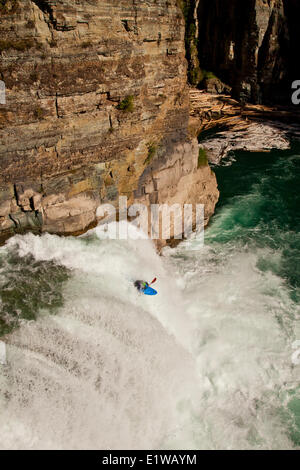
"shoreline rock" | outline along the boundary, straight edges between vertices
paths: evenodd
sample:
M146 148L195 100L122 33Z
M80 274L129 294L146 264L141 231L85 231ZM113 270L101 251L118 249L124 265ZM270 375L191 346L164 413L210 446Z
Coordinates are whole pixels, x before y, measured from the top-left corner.
M191 109L190 130L199 136L199 146L204 149L210 163L217 164L232 151L267 152L273 149L284 150L290 149L291 140L300 140L300 112L292 108L276 107L270 107L259 105L248 105L242 104L225 95L212 95L196 89L190 89ZM213 136L204 135L209 131Z
M200 142L200 147L204 149L210 163L215 164L219 164L222 159L227 157L231 151L265 152L275 149L280 150L288 150L290 147L290 140L286 137L285 132L281 132L273 128L272 124L264 123L252 123L246 128L239 128L217 132L215 137Z

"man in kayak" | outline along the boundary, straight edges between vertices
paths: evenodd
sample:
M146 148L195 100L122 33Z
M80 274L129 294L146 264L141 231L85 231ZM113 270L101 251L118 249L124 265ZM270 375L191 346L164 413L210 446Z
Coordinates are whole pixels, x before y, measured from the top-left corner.
M145 281L139 280L138 280L134 282L134 286L136 287L139 292L144 292L144 291L149 285L149 283Z
M143 292L152 284L156 281L156 278L154 278L150 284L148 282L140 280L138 280L134 282L134 286L136 287L139 292Z

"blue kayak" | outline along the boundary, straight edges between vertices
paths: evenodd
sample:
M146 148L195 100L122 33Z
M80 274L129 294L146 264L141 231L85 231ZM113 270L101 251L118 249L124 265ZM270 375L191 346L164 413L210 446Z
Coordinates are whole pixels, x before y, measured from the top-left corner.
M143 293L146 295L151 295L149 296L157 295L157 291L154 289L148 286L147 288L143 290Z
M140 280L138 280L134 282L134 285L140 293L144 293L143 294L152 296L157 294L157 292L155 289L151 288L147 282Z

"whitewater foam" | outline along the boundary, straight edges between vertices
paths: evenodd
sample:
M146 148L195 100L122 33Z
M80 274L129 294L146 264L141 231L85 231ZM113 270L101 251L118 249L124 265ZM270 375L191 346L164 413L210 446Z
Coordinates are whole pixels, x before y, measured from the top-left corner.
M36 236L29 234L25 236L16 236L8 242L6 250L17 250L19 256L25 257L30 253L37 260L53 260L67 267L72 274L64 289L64 305L55 316L43 316L33 323L25 323L7 339L8 366L2 370L1 387L3 395L10 396L2 405L1 420L5 425L0 440L2 448L140 448L160 446L169 432L178 425L177 404L191 396L195 363L189 352L182 344L186 343L185 328L181 318L175 319L179 312L175 297L164 300L170 281L163 267L161 258L156 254L151 242L140 245L90 239L65 239L50 235ZM134 275L149 280L154 272L159 278L160 300L152 305L147 297L139 295L133 286ZM161 325L167 325L170 335Z
M150 240L99 240L93 231L81 238L60 238L53 235L33 236L15 236L0 251L0 283L3 300L0 311L7 316L12 305L15 319L26 318L18 329L5 337L7 364L0 367L0 448L11 448L210 449L300 449L300 405L299 366L293 360L295 342L300 339L299 282L299 158L295 155L236 155L233 166L216 169L222 199L207 233L205 246L194 236L174 249L166 248L159 257ZM138 294L132 283L136 279L151 280L156 275L158 295L152 298Z
M13 237L4 249L17 251L22 258L30 253L37 260L54 261L67 267L72 273L63 290L64 303L55 316L43 315L35 322L25 323L7 338L8 365L1 369L1 430L1 448L237 448L293 448L281 418L290 391L297 381L296 370L292 365L286 331L291 331L293 320L288 317L289 329L283 329L278 322L278 310L291 309L290 300L279 278L269 273L262 273L255 267L259 253L202 247L197 250L197 239L184 243L175 250L165 250L163 258L157 255L151 241L101 241L91 234L85 239L63 238L46 234L40 237L31 234ZM137 293L132 284L134 278L149 279L158 276L158 295L155 301ZM280 306L274 292L281 292Z

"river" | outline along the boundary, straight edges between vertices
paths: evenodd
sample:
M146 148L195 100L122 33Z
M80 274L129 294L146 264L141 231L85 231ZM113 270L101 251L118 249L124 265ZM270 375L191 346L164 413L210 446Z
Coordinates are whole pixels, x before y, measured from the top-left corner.
M151 241L101 240L92 232L81 238L26 234L13 237L0 250L0 282L1 286L0 327L1 338L6 344L7 364L0 366L0 447L4 449L141 449L300 449L300 365L293 360L300 335L299 307L300 289L300 218L299 213L300 149L294 145L290 151L265 153L235 153L215 169L221 195L216 212L205 234L205 246L196 237L183 242L175 248L165 248L161 257L157 254ZM136 279L150 279L158 277L156 287L160 295L150 298L137 294L132 282Z

